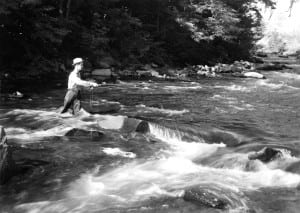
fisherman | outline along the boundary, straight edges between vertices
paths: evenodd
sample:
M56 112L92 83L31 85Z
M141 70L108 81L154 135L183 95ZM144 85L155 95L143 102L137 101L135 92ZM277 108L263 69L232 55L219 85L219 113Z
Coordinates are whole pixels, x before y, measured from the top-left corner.
M70 107L72 106L73 114L77 113L80 109L80 91L79 86L90 87L96 87L100 85L98 84L93 82L82 80L81 77L80 73L83 67L83 59L81 58L74 58L73 60L73 64L72 64L74 68L72 72L70 74L68 80L68 90L65 96L63 110L62 108L61 113L63 113L67 112Z

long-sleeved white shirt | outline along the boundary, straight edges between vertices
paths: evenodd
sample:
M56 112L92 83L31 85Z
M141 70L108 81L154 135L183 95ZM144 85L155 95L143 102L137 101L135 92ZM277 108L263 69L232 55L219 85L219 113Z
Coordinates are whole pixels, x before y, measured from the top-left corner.
M86 86L87 87L92 85L92 83L88 81L82 80L80 77L80 73L78 72L72 71L69 76L68 81L68 89L71 89L76 88L76 85L82 86Z

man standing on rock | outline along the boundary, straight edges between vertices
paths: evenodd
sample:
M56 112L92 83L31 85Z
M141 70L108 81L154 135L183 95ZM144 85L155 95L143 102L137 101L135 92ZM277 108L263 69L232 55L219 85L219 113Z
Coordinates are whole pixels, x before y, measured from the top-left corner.
M95 87L100 86L96 83L87 81L81 79L81 77L80 73L83 67L83 59L81 58L77 58L73 59L73 64L74 68L72 72L70 74L68 80L68 90L65 96L63 110L62 108L61 113L63 113L67 112L70 107L73 106L72 108L73 110L73 114L77 113L80 109L80 93L79 86L90 87Z

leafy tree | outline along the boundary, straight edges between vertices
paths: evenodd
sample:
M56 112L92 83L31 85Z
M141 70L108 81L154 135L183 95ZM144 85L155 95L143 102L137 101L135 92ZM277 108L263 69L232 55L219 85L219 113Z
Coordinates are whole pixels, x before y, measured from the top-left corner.
M13 1L1 0L0 5L0 40L1 50L6 50L0 52L0 71L10 72L11 76L20 77L42 78L60 76L52 72L58 72L61 64L68 64L72 58L80 56L86 58L91 62L91 66L97 67L102 57L112 57L122 66L129 66L133 64L141 64L154 62L162 65L166 64L180 66L191 64L212 64L218 62L230 62L234 60L249 58L255 42L261 35L260 21L261 17L255 5L255 0L213 0L209 1L203 0L17 0ZM270 7L274 7L274 2L270 0L259 0Z
M20 0L12 2L8 1L0 6L2 12L0 15L1 25L1 47L9 51L2 52L1 57L2 61L7 61L3 65L6 71L10 72L16 76L22 75L22 73L27 73L24 75L39 77L45 73L42 71L55 70L55 66L54 59L59 57L58 49L60 44L69 31L64 25L55 15L56 8L53 6L53 2L49 1L47 4L43 4L39 1L23 1Z

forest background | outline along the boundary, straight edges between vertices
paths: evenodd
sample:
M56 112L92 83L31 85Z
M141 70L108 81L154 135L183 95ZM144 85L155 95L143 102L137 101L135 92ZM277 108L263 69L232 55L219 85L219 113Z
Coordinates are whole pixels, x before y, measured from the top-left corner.
M51 80L64 78L70 69L71 61L74 57L84 57L86 69L114 67L114 69L122 70L129 67L134 68L147 64L154 64L158 66L184 67L190 65L213 65L217 63L231 63L236 60L250 60L260 47L255 44L262 38L262 15L256 3L261 3L268 8L275 8L276 4L271 0L169 0L14 0L0 0L0 62L1 78L6 78L12 81L25 80L42 82Z

